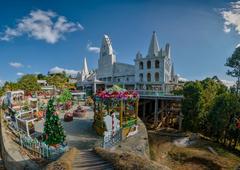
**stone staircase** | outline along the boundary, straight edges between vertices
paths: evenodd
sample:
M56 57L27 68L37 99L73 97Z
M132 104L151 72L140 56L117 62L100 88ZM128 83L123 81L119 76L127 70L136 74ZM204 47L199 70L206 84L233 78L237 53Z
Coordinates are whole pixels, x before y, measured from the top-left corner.
M72 165L73 170L112 170L114 169L112 164L104 160L98 155L93 151L91 150L80 150L80 152L76 155Z

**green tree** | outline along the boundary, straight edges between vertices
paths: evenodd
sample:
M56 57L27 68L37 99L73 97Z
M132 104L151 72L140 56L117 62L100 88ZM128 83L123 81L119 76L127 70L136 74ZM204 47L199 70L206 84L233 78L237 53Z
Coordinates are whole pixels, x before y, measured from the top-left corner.
M199 114L198 116L199 122L198 121L199 126L199 130L200 128L202 132L207 133L208 129L208 116L209 112L213 106L216 97L221 94L226 92L227 91L227 87L224 85L222 83L215 75L213 78L207 78L201 81L202 89L203 89L202 92L202 110Z
M21 88L18 82L14 83L15 82L5 82L4 86L2 87L5 92L8 91L12 91L19 90Z
M213 106L209 114L210 129L212 135L219 143L222 139L224 144L226 143L226 139L231 140L235 138L236 138L236 142L239 136L239 132L237 131L235 117L239 117L240 107L239 97L236 95L229 92L225 92L227 93L222 94L217 97L216 98ZM237 139L236 136L236 131L237 133Z
M240 47L237 47L231 57L228 58L226 63L225 66L232 68L227 71L227 75L229 75L235 78L237 78L236 88L236 92L239 93L240 79Z
M56 112L54 104L54 99L50 99L48 103L46 115L46 120L44 126L44 142L49 145L59 144L64 142L66 137L64 133L64 130L58 115Z
M54 74L47 77L47 80L48 84L53 85L59 89L65 89L63 88L67 87L68 83L68 79L64 74L60 74L61 73L57 74Z
M4 90L1 86L0 88L0 96L3 96L5 91Z
M196 132L198 129L198 117L200 113L201 111L202 113L202 92L203 90L200 82L198 81L194 82L190 82L186 83L183 89L184 101L183 99L182 106L182 110L184 117L183 122L183 126L186 130L190 130Z
M216 76L212 78L207 78L201 81L189 82L184 85L183 90L184 99L182 103L182 111L184 115L183 126L184 127L189 130L201 132L205 134L209 134L209 126L208 115L214 104L215 100L215 98L219 95L228 91L226 86L222 84L222 83Z
M58 102L59 102L63 104L64 104L68 101L71 100L72 96L71 92L67 89L64 89L60 96L59 95Z
M27 94L39 91L41 89L39 84L37 82L37 77L35 75L27 74L29 75L25 75L20 78L18 82L19 83L19 87L27 93Z
M37 74L37 79L40 80L44 80L48 77L42 74Z

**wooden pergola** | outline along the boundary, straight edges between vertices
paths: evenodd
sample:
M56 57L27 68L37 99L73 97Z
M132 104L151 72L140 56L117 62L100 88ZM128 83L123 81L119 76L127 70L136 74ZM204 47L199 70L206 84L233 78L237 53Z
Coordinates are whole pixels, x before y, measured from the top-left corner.
M100 92L95 95L94 102L94 123L93 125L99 135L103 135L106 130L106 126L104 122L104 117L108 115L110 116L114 113L119 121L119 125L122 130L123 134L123 137L127 135L131 130L133 126L137 125L138 111L139 96L136 92L124 90L119 88L114 87L101 92Z

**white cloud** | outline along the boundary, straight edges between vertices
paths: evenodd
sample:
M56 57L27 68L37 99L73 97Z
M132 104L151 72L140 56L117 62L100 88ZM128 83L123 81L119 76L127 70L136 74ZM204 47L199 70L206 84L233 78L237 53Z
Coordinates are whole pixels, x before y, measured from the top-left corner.
M55 67L50 69L49 72L49 73L53 74L58 73L63 73L65 71L67 75L78 75L76 74L80 71L69 69L67 69L61 68L57 66L55 66Z
M21 63L17 62L10 62L9 65L15 68L18 68L23 67L25 66Z
M98 47L92 46L92 43L88 43L87 46L87 50L91 52L98 53L100 52L100 48Z
M230 7L227 9L223 9L221 12L221 14L224 20L224 32L229 33L232 29L236 29L235 30L239 35L240 33L240 1L236 1L238 2L232 2L230 3Z
M49 43L53 44L64 38L64 33L74 32L78 30L82 30L84 29L82 25L80 23L76 22L76 23L68 21L65 16L61 16L56 13L52 11L34 10L36 11L31 11L29 15L24 17L20 20L18 22L15 28L9 28L8 26L4 32L0 34L0 40L5 41L9 41L14 38L25 34L38 40L43 40Z
M179 82L180 81L185 82L189 81L189 80L183 77L178 74L177 74Z
M227 80L223 80L222 78L221 82L228 87L230 87L236 84L235 83L234 81Z
M35 75L42 74L41 72L34 72Z
M23 76L25 74L21 72L19 72L15 75L19 76Z

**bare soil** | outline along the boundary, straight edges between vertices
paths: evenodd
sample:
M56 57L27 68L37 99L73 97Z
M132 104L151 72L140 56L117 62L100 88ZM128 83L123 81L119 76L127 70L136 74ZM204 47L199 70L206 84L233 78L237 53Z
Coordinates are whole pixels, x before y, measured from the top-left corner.
M210 141L200 138L196 138L193 144L185 147L180 147L173 144L175 140L180 138L187 134L182 134L172 130L171 131L165 130L161 130L157 132L149 132L149 139L150 151L152 160L156 161L156 162L169 167L174 170L193 170L191 169L200 170L208 170L237 169L238 166L240 166L240 157L223 148L219 145ZM215 153L211 152L208 147L212 147Z

